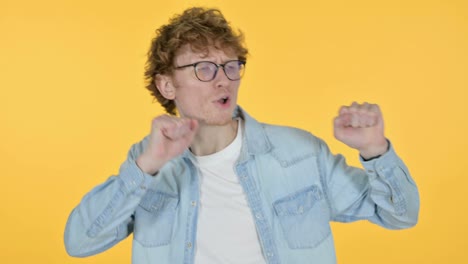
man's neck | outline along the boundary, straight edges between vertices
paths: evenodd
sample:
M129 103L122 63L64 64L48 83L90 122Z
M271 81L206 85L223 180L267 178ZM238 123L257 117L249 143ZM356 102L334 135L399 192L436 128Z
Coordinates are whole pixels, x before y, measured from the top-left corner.
M231 122L225 125L221 126L217 126L201 125L198 129L197 133L190 147L190 149L194 155L199 156L204 156L212 154L220 151L230 144L235 138L237 134L238 124L238 120L232 120Z

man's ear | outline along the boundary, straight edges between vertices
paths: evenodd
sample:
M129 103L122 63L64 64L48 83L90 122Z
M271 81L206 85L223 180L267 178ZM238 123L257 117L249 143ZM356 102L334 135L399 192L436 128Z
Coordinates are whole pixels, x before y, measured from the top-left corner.
M155 81L154 81L157 88L163 97L169 100L174 100L175 98L175 88L173 84L172 85L172 80L170 76L158 74L155 77Z

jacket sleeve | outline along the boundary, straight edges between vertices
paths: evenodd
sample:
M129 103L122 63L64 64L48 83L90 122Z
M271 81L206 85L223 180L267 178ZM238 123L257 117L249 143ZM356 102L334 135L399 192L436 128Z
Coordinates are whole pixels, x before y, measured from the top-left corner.
M118 175L112 176L104 183L97 186L84 196L78 206L74 208L69 217L65 228L64 239L65 246L68 254L77 257L83 257L93 255L108 249L129 235L133 230L133 215L141 199L146 192L147 186L156 178L142 172L138 167L135 162L136 157L141 153L143 143L139 143L134 145L129 152L127 160L121 166Z
M419 195L416 185L403 161L396 154L391 143L387 152L380 157L367 161L360 159L364 169L352 167L347 165L343 156L339 155L332 155L325 143L320 142L320 148L322 160L321 173L322 181L331 210L333 221L350 222L365 219L389 229L400 229L412 227L417 223L419 210Z

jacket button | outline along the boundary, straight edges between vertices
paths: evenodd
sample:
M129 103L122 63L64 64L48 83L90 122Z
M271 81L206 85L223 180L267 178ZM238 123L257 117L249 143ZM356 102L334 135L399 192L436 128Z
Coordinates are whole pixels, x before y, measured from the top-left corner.
M299 206L298 211L299 214L303 214L304 212L303 206Z

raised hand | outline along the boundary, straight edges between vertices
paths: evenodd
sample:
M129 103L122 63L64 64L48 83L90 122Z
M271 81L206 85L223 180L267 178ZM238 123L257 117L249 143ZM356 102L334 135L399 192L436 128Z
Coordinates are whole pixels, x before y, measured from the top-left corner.
M358 150L364 159L369 159L383 154L387 151L388 143L384 135L384 124L382 114L378 105L366 103L360 104L354 102L349 106L343 106L340 108L338 116L334 120L334 135L337 139L350 147Z
M151 132L146 150L137 158L136 163L144 172L153 175L167 162L177 156L183 153L190 145L198 128L198 122L195 120L166 115L162 115L153 119L152 124Z

